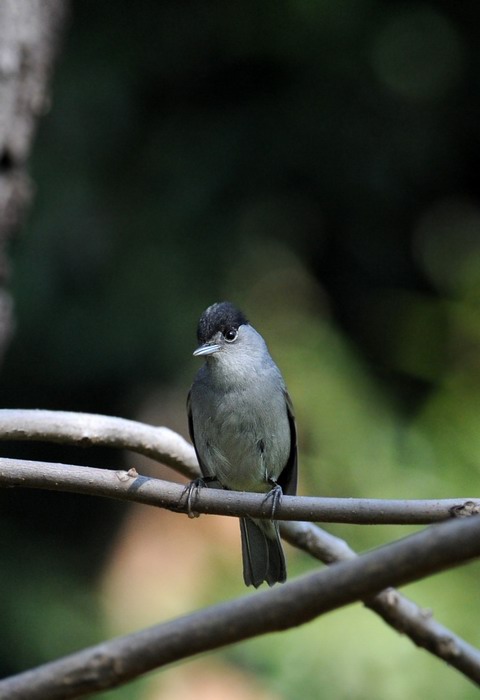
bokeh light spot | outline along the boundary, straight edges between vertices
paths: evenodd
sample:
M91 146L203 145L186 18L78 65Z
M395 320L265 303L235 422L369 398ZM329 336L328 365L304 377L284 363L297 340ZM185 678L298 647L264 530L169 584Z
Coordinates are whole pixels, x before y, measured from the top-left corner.
M464 63L462 45L456 29L450 21L430 8L410 10L390 19L377 34L372 51L372 64L378 79L391 91L408 100L428 100L440 98L460 79Z

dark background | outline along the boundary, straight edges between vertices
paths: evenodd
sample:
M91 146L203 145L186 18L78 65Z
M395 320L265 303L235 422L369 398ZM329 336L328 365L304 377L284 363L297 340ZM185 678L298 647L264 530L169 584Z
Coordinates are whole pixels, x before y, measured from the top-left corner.
M364 0L220 3L210 2L76 2L55 75L52 108L41 124L30 169L37 192L28 225L12 245L13 288L17 307L17 328L0 380L3 406L90 411L162 423L186 434L183 401L198 363L191 359L198 316L209 303L226 298L239 304L266 338L285 375L296 407L301 444L302 494L421 498L478 493L480 434L480 342L479 67L480 11L477 3L386 3ZM63 494L0 492L0 521L3 531L0 609L2 624L1 672L9 673L103 638L114 625L105 620L101 581L127 508L121 504ZM465 681L351 609L328 622L331 644L321 668L307 654L289 675L280 658L298 645L313 644L314 626L230 651L223 662L241 686L251 676L275 697L317 697L320 687L340 697L375 698L450 692L460 699L473 697ZM474 643L477 631L466 611L471 581L466 571L417 588L425 603ZM4 444L4 455L115 467L130 463L124 454L53 446ZM361 550L405 533L399 529L332 528ZM242 592L238 559L233 560L232 586L184 603L185 610ZM169 680L154 695L146 683L105 697L169 697ZM372 640L369 647L344 642L353 619ZM292 574L311 568L312 563L291 553ZM141 586L141 573L131 569L132 586Z

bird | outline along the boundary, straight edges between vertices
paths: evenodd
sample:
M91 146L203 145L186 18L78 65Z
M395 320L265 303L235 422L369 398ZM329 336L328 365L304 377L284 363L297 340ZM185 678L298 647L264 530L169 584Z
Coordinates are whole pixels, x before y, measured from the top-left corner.
M244 583L258 588L265 581L269 586L285 582L287 576L285 558L280 539L278 522L273 519L275 507L283 494L295 495L297 487L297 438L293 409L282 374L270 355L265 341L236 306L228 301L213 303L201 314L197 329L198 348L193 352L193 356L205 358L205 362L196 375L187 397L187 408L189 432L198 460L202 476L200 483L231 490L263 493L272 498L272 520L267 520L245 517L240 520Z

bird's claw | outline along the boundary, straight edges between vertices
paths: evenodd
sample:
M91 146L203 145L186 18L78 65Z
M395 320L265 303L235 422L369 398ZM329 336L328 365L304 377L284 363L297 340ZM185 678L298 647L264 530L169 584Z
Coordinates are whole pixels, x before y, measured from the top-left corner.
M199 517L199 513L196 513L193 509L194 501L197 496L200 489L206 486L205 478L199 477L186 485L182 493L181 500L186 496L187 504L187 513L189 518L194 518Z
M189 518L195 518L201 515L193 510L194 500L198 494L200 489L206 487L210 484L219 484L215 476L203 476L195 479L185 486L180 501L185 495L187 500L187 513Z
M265 498L265 502L271 499L272 504L271 509L271 519L274 520L276 510L282 499L283 491L281 486L275 482L273 482L272 489L266 494Z

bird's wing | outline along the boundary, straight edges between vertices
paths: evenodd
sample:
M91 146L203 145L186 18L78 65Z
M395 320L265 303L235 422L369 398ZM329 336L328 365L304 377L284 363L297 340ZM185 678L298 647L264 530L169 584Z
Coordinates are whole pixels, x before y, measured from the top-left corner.
M187 408L188 426L190 438L194 447L195 447L195 442L193 426L193 421L191 405L191 389L190 389L187 396L187 400L186 404Z
M199 454L197 448L195 441L193 418L191 404L191 395L192 391L190 388L187 398L187 406L188 426L190 438L194 447L201 471L203 476L206 476L208 473L205 469Z
M289 495L295 495L297 488L297 461L298 457L297 448L297 435L292 403L287 391L284 392L286 402L287 412L290 431L290 438L291 440L289 456L286 464L277 481L282 488L284 494Z

